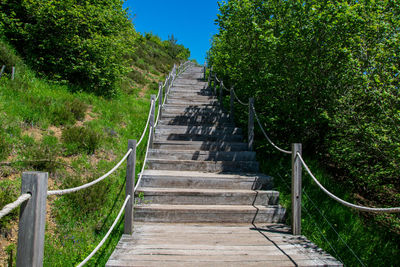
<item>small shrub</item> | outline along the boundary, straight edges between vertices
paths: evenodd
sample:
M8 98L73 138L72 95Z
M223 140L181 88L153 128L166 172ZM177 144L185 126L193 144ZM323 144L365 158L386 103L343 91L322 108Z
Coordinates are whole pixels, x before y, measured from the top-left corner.
M27 139L26 147L23 151L24 160L23 164L31 169L40 171L44 171L53 172L57 168L57 164L56 160L55 160L60 150L57 138L53 136L44 136L41 143L38 144L31 140Z
M110 189L111 179L105 179L97 184L86 189L70 194L66 196L72 203L75 207L75 210L79 210L80 214L84 214L93 211L97 210L99 206L102 206L105 202L107 198L102 196L106 196ZM77 187L81 185L92 181L98 178L97 174L90 177L82 178L82 175L71 175L73 176L68 176L63 179L63 188Z
M127 74L128 77L137 83L143 85L146 83L146 80L143 74L142 74L136 70L133 70Z
M75 123L76 120L81 120L84 118L86 110L87 110L87 105L83 102L77 98L73 98L75 99L65 101L64 104L54 104L52 108L52 124L57 125L69 125Z
M65 104L65 108L71 112L76 120L80 120L84 119L85 115L85 113L88 107L86 103L83 102L77 98L75 98L71 101L67 101Z
M74 123L75 121L75 119L74 114L63 105L57 105L53 107L51 123L55 125L69 125Z
M9 151L9 145L7 141L6 142L6 137L4 132L2 128L0 128L0 160L1 160L5 159L8 155Z
M65 150L66 148L66 154L70 155L72 154L76 154L80 152L84 152L88 154L92 154L99 145L100 141L100 135L93 130L89 128L77 126L73 126L65 129L62 134L62 138L64 145Z

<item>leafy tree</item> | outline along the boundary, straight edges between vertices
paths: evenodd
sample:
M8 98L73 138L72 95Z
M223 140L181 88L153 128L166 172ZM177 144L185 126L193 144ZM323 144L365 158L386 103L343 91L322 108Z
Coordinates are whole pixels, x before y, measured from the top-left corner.
M106 1L102 0L89 0L85 1L71 0L3 0L0 4L1 21L0 22L1 30L27 61L39 71L52 79L60 80L64 79L78 85L84 86L88 90L101 95L112 95L116 91L115 84L119 76L126 71L124 61L124 54L130 50L137 35L132 24L128 19L127 13L122 6L123 2L119 0Z
M228 86L235 86L235 90L242 99L255 96L256 108L271 137L284 147L293 142L303 142L306 152L316 153L349 177L349 181L354 184L370 199L390 205L400 205L400 167L400 146L398 134L400 126L399 66L400 61L399 32L400 27L399 2L386 0L376 1L321 1L317 0L295 1L230 0L219 3L220 13L216 21L220 31L214 36L208 58L209 62ZM245 121L247 116L244 108L237 105L239 120Z

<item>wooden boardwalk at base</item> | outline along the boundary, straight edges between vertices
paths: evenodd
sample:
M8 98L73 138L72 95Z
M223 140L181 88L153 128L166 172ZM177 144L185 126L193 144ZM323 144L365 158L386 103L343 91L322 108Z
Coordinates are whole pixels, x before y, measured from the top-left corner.
M123 235L118 245L109 260L106 266L342 266L342 264L302 236L295 236L291 235L288 227L281 224L211 224L147 223L135 222L135 230L133 236Z

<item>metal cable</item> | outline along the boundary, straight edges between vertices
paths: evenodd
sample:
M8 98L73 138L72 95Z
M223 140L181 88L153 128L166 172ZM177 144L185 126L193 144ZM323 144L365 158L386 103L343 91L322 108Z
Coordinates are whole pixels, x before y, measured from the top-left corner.
M27 193L20 195L17 200L4 206L2 210L0 212L0 219L10 213L10 212L18 207L24 202L31 198L32 195L28 193Z
M62 195L71 193L76 192L83 189L87 188L103 180L113 173L126 159L130 154L132 152L132 148L131 147L128 151L120 161L108 172L99 178L89 183L85 184L81 186L68 189L60 190L56 190L48 191L47 194L48 196L53 195Z
M84 259L77 267L80 267L86 264L100 248L105 242L108 238L114 228L119 220L128 202L128 201L131 197L132 196L128 195L125 200L115 220L110 228L104 237L101 241L96 247L89 255L89 256Z
M363 211L374 212L380 212L395 213L400 212L400 207L388 208L374 208L357 205L353 204L341 199L330 192L319 183L319 182L312 173L309 168L304 161L301 155L297 151L297 156L308 173L314 181L321 189L323 191L330 197L342 204L348 207Z
M155 102L152 99L151 103L148 117L145 127L145 128L141 136L141 137L136 145L136 147L138 147L142 141L145 135L147 128L148 127L151 115L151 111L153 106Z
M135 186L133 191L136 192L136 191L140 184L143 173L147 160L150 142L151 139L149 135L147 146L147 147L145 155L145 159L144 159L141 171L139 175L138 181L137 182ZM151 134L153 130L153 127L150 127L150 131L149 134Z
M255 115L256 120L258 123L261 130L266 138L272 146L281 152L288 154L292 154L292 152L287 150L282 149L280 148L272 142L272 141L268 136L265 131L259 119L256 111L253 105L253 111Z
M342 263L344 263L343 262L339 255L331 244L328 240L323 233L323 232L319 227L314 220L310 220L312 221L314 225L331 248L336 254L336 255ZM291 188L290 185L286 182L286 178L285 180L278 172L278 176L280 177L284 184L290 192ZM302 201L302 206L305 210L308 216L312 219L313 219L308 210L304 205ZM306 194L309 199L311 200L309 196ZM304 189L303 192L305 193ZM280 165L281 167L283 166L281 165ZM290 174L288 173L287 173L288 175Z
M345 241L325 216L318 208L316 204L314 202L305 191L304 188L302 191L304 194L310 201L314 207L324 219L328 224L330 227L336 234L342 242L351 252L360 263L362 266L366 266L351 248ZM303 204L303 208L304 208L307 210L305 206ZM342 261L341 258L340 260Z
M343 263L343 261L339 255L339 254L335 249L332 244L331 244L327 238L323 233L323 232L319 226L317 224L315 220L313 220L313 218L306 207L303 205L301 206L305 209L306 213L309 216L311 223L312 221L314 225L317 229L323 238L328 244L330 247L335 253L337 258ZM365 266L361 261L362 266Z

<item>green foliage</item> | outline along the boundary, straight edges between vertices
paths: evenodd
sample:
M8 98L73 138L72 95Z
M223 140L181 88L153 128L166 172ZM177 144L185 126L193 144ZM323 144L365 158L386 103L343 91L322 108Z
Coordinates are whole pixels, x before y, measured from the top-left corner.
M356 257L357 256L366 266L396 266L400 264L399 251L400 237L391 233L385 229L381 223L371 221L367 222L363 220L362 213L355 212L330 198L323 192L319 188L311 179L306 172L303 172L302 219L302 234L335 257L343 262L345 266L362 266ZM261 171L268 171L274 178L274 183L275 187L280 193L280 203L288 209L288 217L286 223L290 225L291 215L291 191L290 182L291 178L289 157L284 158L275 156L264 158L260 158ZM346 188L336 182L335 177L326 172L317 160L306 159L310 168L321 183L336 195L350 202L354 201L346 192ZM347 245L353 250L356 256L348 248Z
M359 203L369 206L400 206L400 141L399 137L400 123L399 71L400 59L400 34L400 3L396 1L291 1L232 0L220 2L220 13L217 20L219 31L214 37L208 56L209 62L227 87L234 86L239 98L245 100L254 96L256 110L269 135L280 146L289 150L289 143L302 142L305 154L314 154L334 176L336 180L347 186L348 191L357 194ZM381 235L376 239L362 231L362 227L355 225L362 242L353 241L355 247L361 247L370 254L372 246L364 245L370 240L379 240L375 250L383 247L391 258L384 264L363 253L368 265L390 265L398 256L393 251L393 244L389 242L390 236ZM400 231L400 217L396 215L375 216L371 214L368 221L385 226L385 230L397 238ZM247 108L237 104L235 108L235 118L244 128L247 121ZM256 127L259 140L256 145L259 152L266 154L270 146ZM344 210L334 207L331 219L339 221L340 226L345 228L349 221L340 221ZM310 236L318 229L311 227ZM350 265L357 265L357 261L350 260ZM316 196L314 200L320 201L321 196ZM363 224L357 219L355 224ZM343 229L344 234L350 229Z
M60 80L68 80L72 83L79 85L96 94L110 96L116 93L116 82L122 74L126 72L124 54L130 51L136 36L133 26L122 6L122 2L118 0L108 1L79 1L73 0L63 1L57 0L35 1L22 0L20 1L2 1L0 5L2 23L5 35L30 64L42 73L53 79Z
M62 134L62 138L67 155L76 154L80 152L84 152L88 154L94 153L99 144L101 137L97 132L90 128L77 126L73 126L65 129Z
M58 166L56 160L56 158L60 151L57 138L53 136L44 136L40 143L35 142L31 137L27 136L23 136L24 144L24 148L22 152L23 161L22 162L25 168L33 170L51 172L55 170Z
M267 1L234 0L220 3L220 13L218 17L219 33L214 36L209 56L209 63L228 86L235 85L235 90L242 100L254 95L256 109L271 138L281 146L288 148L290 143L302 142L306 153L317 153L325 163L335 167L334 171L346 177L349 184L366 198L379 205L400 206L400 200L400 152L400 141L398 133L400 129L399 67L400 63L399 33L400 21L400 5L398 1ZM246 107L236 106L239 124L247 121ZM266 147L266 141L259 146Z
M7 141L6 140L6 134L1 126L0 131L0 160L1 160L5 159L8 155L9 151L9 146Z

